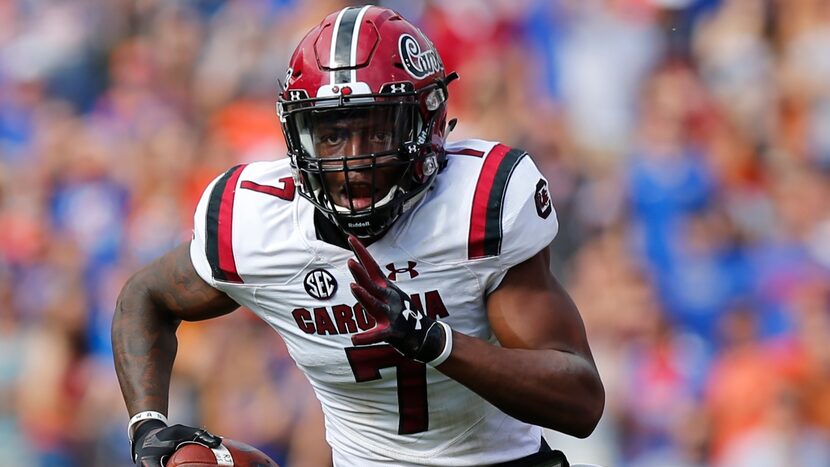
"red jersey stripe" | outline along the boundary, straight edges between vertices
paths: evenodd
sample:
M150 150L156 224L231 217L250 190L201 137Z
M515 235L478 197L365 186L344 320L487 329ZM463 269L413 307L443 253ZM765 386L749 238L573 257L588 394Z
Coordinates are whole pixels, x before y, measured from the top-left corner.
M467 148L459 150L455 151L454 151L450 154L464 155L476 157L482 157L486 154L482 151L480 151L468 148Z
M218 251L219 267L225 274L227 281L234 282L243 282L241 278L238 274L233 253L233 208L237 182L245 166L243 165L231 175L224 188L219 209L218 224Z
M468 259L480 258L485 256L485 239L488 205L495 178L500 165L510 148L502 144L497 144L490 152L486 158L478 179L473 199L468 242Z

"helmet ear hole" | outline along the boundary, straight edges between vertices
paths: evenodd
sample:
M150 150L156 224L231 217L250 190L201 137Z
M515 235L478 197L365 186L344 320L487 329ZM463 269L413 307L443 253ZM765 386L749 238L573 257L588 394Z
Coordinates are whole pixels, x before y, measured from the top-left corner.
M419 184L424 184L428 182L431 176L435 174L439 168L438 158L432 153L425 158L416 162L413 167L412 176L414 183Z
M433 112L437 110L441 104L446 101L446 97L442 89L438 87L429 92L426 97L425 101L425 105L428 111Z
M429 155L423 163L423 173L424 177L428 177L432 175L436 172L438 168L438 164L435 155Z

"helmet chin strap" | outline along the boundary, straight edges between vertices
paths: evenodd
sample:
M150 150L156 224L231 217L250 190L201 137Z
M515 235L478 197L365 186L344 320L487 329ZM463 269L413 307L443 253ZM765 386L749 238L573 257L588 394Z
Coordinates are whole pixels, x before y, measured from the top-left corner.
M382 231L370 233L368 230L362 232L358 229L350 229L342 227L342 219L338 219L334 213L329 212L323 214L336 225L340 226L340 228L357 236L365 241L376 239L391 227L392 223L391 221L384 227ZM406 200L400 208L399 214L407 211L422 200L429 190L429 186L427 189L423 190ZM394 185L386 196L374 205L375 209L382 208L389 204L396 196L399 192L403 192L398 185ZM335 208L336 214L347 215L351 214L351 210L340 206L332 202ZM319 196L322 190L318 189L314 193ZM398 214L393 217L397 218Z
M376 202L373 206L374 208L378 208L382 207L390 202L397 194L401 190L398 185L393 185L390 189L386 196ZM338 213L347 214L351 214L352 211L349 208L343 207L335 203L332 203Z
M398 185L393 185L390 189L386 196L379 200L374 205L375 208L379 208L384 206L393 200L397 193L402 191ZM349 208L343 207L331 201L331 205L334 206L335 211L341 214L351 214L352 212ZM315 197L319 200L328 199L328 196L323 194L321 187L314 190Z

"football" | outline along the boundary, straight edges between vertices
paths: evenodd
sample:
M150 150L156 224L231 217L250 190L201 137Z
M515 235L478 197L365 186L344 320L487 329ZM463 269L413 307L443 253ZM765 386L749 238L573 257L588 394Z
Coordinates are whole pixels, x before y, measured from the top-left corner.
M166 467L199 467L222 466L247 467L278 467L278 464L256 448L241 442L223 438L221 445L214 449L198 444L187 444L176 450L166 463Z

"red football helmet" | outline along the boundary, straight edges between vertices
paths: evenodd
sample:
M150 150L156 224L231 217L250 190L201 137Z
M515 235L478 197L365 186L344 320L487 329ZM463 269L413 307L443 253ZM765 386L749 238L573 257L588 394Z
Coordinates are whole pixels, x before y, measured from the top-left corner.
M329 15L303 38L292 56L277 106L299 192L346 232L362 237L373 237L384 233L400 215L420 200L445 164L444 146L447 123L447 84L458 76L445 74L442 62L433 45L420 30L392 10L374 6L346 7Z

